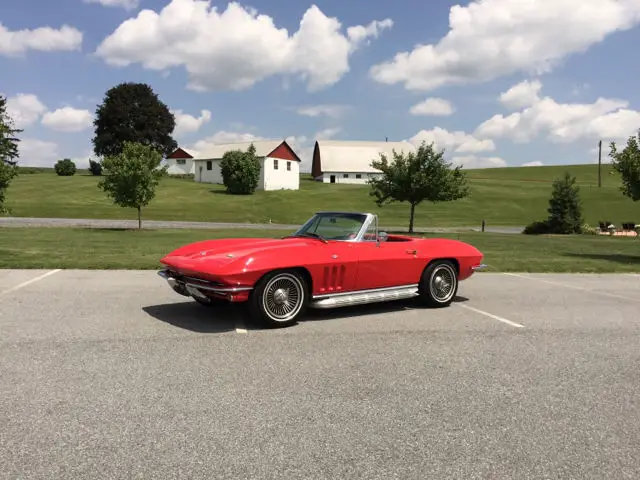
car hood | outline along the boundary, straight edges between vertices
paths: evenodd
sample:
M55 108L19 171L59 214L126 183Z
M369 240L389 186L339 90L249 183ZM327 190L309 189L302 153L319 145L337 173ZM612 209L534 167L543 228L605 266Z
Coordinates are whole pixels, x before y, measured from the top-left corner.
M287 238L282 239L264 238L234 238L228 239L210 240L192 243L172 251L160 261L164 264L196 270L203 264L213 268L218 268L265 251L272 253L281 250L283 257L292 248L307 247L312 243L317 243L315 239Z

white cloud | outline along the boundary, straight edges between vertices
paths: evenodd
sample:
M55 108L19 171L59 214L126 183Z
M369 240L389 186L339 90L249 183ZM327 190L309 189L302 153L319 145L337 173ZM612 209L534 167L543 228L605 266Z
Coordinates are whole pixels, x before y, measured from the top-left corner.
M15 31L11 31L0 22L0 55L4 55L12 57L22 55L29 50L34 50L46 52L59 51L72 51L79 50L83 39L83 34L77 29L68 25L64 25L58 29L50 27L41 27L34 29L26 29Z
M544 165L543 162L539 161L530 161L532 162L528 162L521 165L524 167L531 167L542 166Z
M513 109L517 109L526 107L536 103L539 99L539 93L542 87L542 83L538 80L531 81L527 80L515 85L505 92L500 95L500 102L507 107Z
M127 10L132 10L138 8L139 4L139 0L84 0L85 3L94 4L100 4L106 7L116 7L123 8Z
M197 141L191 145L186 147L187 151L191 152L194 157L198 157L202 153L211 149L214 145L219 144L261 140L265 138L249 133L234 132L224 131L219 131L214 134Z
M449 101L439 98L427 98L426 100L411 107L409 112L413 115L434 116L449 116L453 114L455 110L451 103Z
M173 133L177 138L187 133L197 132L203 125L211 120L211 111L204 109L200 112L199 118L185 113L181 110L172 111L175 117L176 122L176 126Z
M324 104L326 105L321 105L301 106L296 108L295 111L300 115L312 117L325 116L333 118L337 118L343 115L349 108L348 106L344 105Z
M341 128L337 127L333 127L335 128L329 128L319 131L314 135L314 139L317 140L327 140L332 138L336 136L341 130Z
M13 120L15 128L22 129L33 124L46 112L47 108L38 98L36 95L30 94L18 93L17 95L7 98L7 113Z
M58 145L53 142L39 140L31 138L22 138L18 145L20 157L17 164L21 166L44 167L53 167L57 160L61 159L58 149Z
M479 139L462 131L458 131L450 132L439 127L436 127L430 130L422 130L408 140L417 147L423 142L429 143L433 142L436 148L440 149L444 148L448 154L451 151L458 153L476 153L486 151L495 151L495 145L493 141L489 139Z
M188 88L197 91L224 90L242 90L275 75L296 75L306 82L310 91L326 88L338 82L349 70L349 57L369 38L375 38L384 29L392 27L392 21L388 19L364 26L348 27L346 36L340 31L341 23L335 18L327 16L314 4L303 14L298 31L290 35L286 28L277 28L273 18L232 1L222 13L205 0L173 0L158 13L147 8L124 22L98 46L96 53L110 65L123 66L139 63L146 69L165 70L184 65L188 73Z
M505 116L498 113L478 126L474 133L477 138L509 138L517 143L526 143L541 135L545 135L547 139L555 143L568 143L583 139L606 140L624 139L635 132L640 124L640 112L628 108L628 101L616 99L599 98L591 104L579 103L562 104L549 97L540 98L536 96L532 103L521 111Z
M45 113L42 119L42 124L51 129L61 132L71 133L78 132L90 128L93 124L93 116L91 112L85 109L77 109L69 106Z
M461 165L463 169L499 168L508 166L506 161L499 157L480 157L473 155L469 155L467 156L454 156L451 161L455 165Z
M518 72L535 72L539 74L549 72L565 58L572 54L583 52L613 33L630 29L640 23L640 3L636 0L601 0L593 1L577 0L529 1L517 0L475 0L465 6L455 5L451 7L449 17L450 31L437 44L417 45L411 52L399 52L389 61L373 66L370 71L373 78L379 82L386 84L404 83L405 89L425 91L448 85L461 85L486 81Z

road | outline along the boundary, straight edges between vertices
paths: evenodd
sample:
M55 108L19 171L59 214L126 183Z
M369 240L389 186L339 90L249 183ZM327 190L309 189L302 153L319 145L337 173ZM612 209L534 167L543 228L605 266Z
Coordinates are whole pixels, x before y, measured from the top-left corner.
M57 218L11 217L0 217L0 227L75 227L98 228L137 228L138 224L137 220ZM164 229L238 229L242 228L253 229L291 230L298 229L301 225L266 223L239 223L171 221L143 220L142 224L143 228ZM470 230L477 231L482 229L478 226L471 226L467 227L443 227L423 228L415 227L415 231L420 233L429 232L445 232ZM484 231L495 233L521 233L524 227L516 226L503 226L495 227L487 226ZM392 231L406 231L408 226L384 226L380 228Z
M411 301L311 313L305 321L287 329L265 330L252 323L239 308L212 310L175 295L154 271L0 270L0 478L43 479L164 478L409 479L640 478L640 348L640 275L479 274L462 284L458 299L450 308L426 311Z

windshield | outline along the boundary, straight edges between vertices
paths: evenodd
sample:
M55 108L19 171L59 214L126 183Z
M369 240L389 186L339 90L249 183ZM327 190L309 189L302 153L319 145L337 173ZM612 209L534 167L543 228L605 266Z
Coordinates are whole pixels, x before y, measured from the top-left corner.
M293 234L293 236L311 236L318 237L328 240L351 240L355 239L362 227L367 217L366 215L354 213L321 213L315 215Z

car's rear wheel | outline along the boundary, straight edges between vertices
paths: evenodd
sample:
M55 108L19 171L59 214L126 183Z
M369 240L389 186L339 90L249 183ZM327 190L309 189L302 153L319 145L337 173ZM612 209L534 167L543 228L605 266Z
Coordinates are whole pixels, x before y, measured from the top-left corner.
M291 270L272 271L258 281L251 295L249 302L249 307L252 315L268 327L283 327L295 324L305 309L307 301L307 286L304 278L298 272Z
M458 287L458 279L456 269L453 263L448 260L436 260L427 266L423 272L419 286L420 297L425 304L431 307L445 307L451 304L457 293Z

